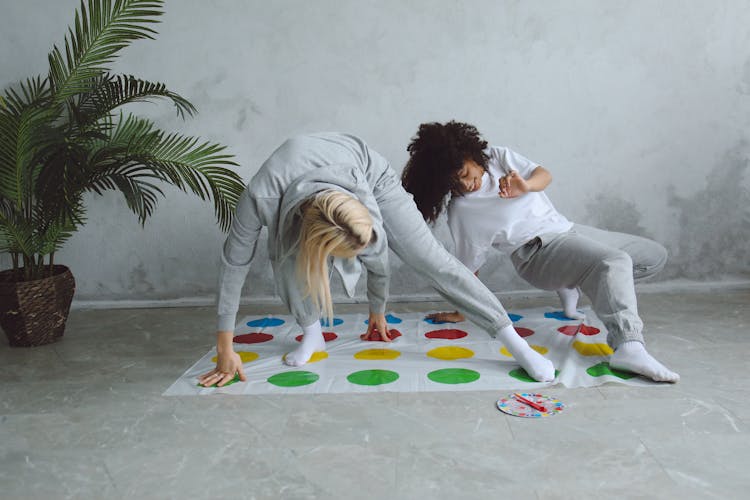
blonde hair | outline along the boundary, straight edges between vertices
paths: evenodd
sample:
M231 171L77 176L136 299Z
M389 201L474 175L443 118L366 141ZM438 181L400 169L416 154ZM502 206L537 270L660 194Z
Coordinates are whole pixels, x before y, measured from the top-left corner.
M373 222L368 209L353 196L335 190L326 190L318 193L306 201L302 207L301 229L297 259L297 278L304 287L304 296L309 297L331 323L333 317L333 309L330 288L328 265L328 256L350 258L360 254L371 241L373 234Z

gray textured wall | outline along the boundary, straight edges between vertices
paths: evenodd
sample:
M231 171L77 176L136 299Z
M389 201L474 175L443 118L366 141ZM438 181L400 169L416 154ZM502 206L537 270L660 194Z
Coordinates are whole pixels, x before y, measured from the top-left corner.
M509 146L550 169L555 178L548 191L559 210L575 221L654 237L665 244L673 256L661 279L685 278L702 281L750 277L745 249L750 238L750 217L747 170L750 147L750 11L746 0L509 1L365 1L169 0L157 40L138 42L125 51L114 69L165 83L194 102L201 112L196 119L181 123L167 104L134 107L134 111L155 118L162 127L226 143L239 160L242 177L248 180L267 155L287 136L304 131L339 130L361 135L400 170L406 158L405 146L421 121L457 119L475 123L492 143ZM222 237L213 223L211 207L171 189L143 230L116 194L89 198L89 221L57 258L71 266L78 279L78 300L135 300L209 296L214 292L217 257ZM46 69L46 55L53 43L60 43L78 0L3 1L0 28L1 87ZM483 278L497 291L527 289L502 256L493 255L483 271ZM274 294L263 250L250 274L245 293L256 298ZM395 261L392 294L416 296L432 293L426 285ZM439 224L435 233L450 246L444 224Z

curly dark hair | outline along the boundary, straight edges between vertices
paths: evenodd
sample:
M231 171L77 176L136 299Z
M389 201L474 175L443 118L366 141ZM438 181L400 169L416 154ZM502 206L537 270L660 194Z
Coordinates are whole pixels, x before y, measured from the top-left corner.
M421 124L417 133L407 148L410 157L402 172L402 183L405 189L412 194L418 208L427 222L434 223L445 207L448 193L460 194L460 185L457 175L462 168L465 161L471 159L487 171L488 156L484 151L488 145L473 125L452 121L443 124L435 122Z

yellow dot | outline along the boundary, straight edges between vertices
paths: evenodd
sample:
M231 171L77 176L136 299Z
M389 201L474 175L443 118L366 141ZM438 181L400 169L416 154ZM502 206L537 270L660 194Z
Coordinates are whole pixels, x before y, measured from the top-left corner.
M474 356L474 352L467 348L450 346L443 346L430 350L427 354L428 356L444 360L451 360L465 358L470 358Z
M320 351L318 352L314 352L308 362L308 363L312 363L321 361L328 358L328 353L325 351Z
M401 352L390 349L367 349L354 354L355 359L364 360L392 360L398 358L401 354Z
M537 352L543 355L549 352L549 349L543 346L537 345L530 345L531 348ZM501 354L508 357L512 357L512 354L508 351L506 347L502 347L500 350Z
M259 353L248 351L239 351L236 353L240 356L242 363L248 363L254 361L259 357ZM217 356L212 357L212 362L217 362Z
M584 356L607 356L612 355L614 351L606 344L600 343L587 343L579 341L574 341L572 345L575 350Z

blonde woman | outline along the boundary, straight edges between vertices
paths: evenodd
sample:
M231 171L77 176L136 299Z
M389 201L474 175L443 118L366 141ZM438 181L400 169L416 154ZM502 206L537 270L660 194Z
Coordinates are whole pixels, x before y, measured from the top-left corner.
M503 342L523 368L538 381L551 381L555 376L551 362L535 351L516 333L506 312L493 294L435 239L398 177L384 158L355 136L336 133L320 133L290 138L272 154L249 183L238 204L236 214L223 249L219 282L217 344L217 366L198 378L202 385L224 385L238 374L241 380L246 380L241 359L233 349L233 332L241 292L262 226L268 227L268 250L279 295L304 332L300 347L284 356L284 362L293 366L305 365L314 352L325 350L320 318L333 315L328 275L328 262L331 257L348 293L352 296L362 268L366 268L369 309L368 335L377 334L385 341L389 341L385 312L389 281L388 248L423 276L447 300L466 313L469 319Z

